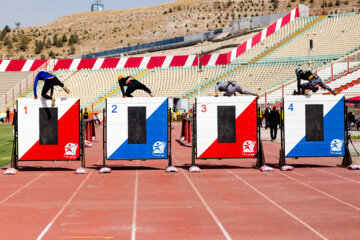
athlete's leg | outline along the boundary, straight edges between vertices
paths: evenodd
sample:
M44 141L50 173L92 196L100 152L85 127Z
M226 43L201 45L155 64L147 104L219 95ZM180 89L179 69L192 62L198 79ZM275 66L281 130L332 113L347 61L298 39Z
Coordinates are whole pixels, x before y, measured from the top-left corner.
M129 84L127 87L125 94L126 97L133 97L131 94L137 89L133 86L135 85Z
M152 93L150 89L143 84L138 81L136 81L133 83L136 87L136 89L140 89L145 91L146 92L150 95L152 96Z
M48 95L47 92L53 87L50 81L49 83L48 80L46 80L43 87L41 94L42 97L46 99L52 100L52 96Z
M330 87L325 84L324 85L321 81L321 84L317 84L324 89L328 90L329 91L334 95L336 95L335 91L330 88Z
M70 90L64 86L64 85L56 76L52 79L55 86L56 85L57 85L63 88L63 89L68 95L70 92Z
M233 96L237 90L236 87L238 85L232 86L234 85L229 85L227 88L227 90L224 94L224 96Z
M298 92L296 93L300 94L301 86L301 79L297 74L297 88Z

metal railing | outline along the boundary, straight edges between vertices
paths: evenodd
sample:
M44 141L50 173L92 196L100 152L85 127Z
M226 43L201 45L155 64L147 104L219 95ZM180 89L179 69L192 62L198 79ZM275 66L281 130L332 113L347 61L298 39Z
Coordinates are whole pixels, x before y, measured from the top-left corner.
M38 71L38 69L46 69L48 65L47 66L47 62L42 65L35 71L31 72L22 80L18 82L15 86L8 90L5 94L0 97L0 112L5 111L7 107L12 107L13 111L15 107L15 100L23 94L28 89L33 87L34 83L35 76L37 75Z

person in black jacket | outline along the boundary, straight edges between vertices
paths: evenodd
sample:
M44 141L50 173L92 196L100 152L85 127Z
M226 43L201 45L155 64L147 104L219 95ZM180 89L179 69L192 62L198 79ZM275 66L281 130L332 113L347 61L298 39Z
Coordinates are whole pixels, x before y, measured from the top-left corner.
M7 108L6 113L6 122L9 123L10 123L10 112L9 108Z
M273 110L270 112L269 119L269 124L270 130L271 140L274 141L276 140L277 132L277 128L279 123L280 125L280 115L278 111L276 110L276 106L273 106Z
M265 111L265 128L266 130L268 126L269 128L269 123L270 111L271 113L270 107L267 107Z
M152 97L154 97L154 95L149 88L148 88L137 80L130 76L124 77L120 75L118 78L118 82L122 93L124 98L129 97L133 97L131 94L136 90L140 89L145 91ZM124 91L124 87L127 86L126 92Z
M310 90L314 93L318 91L320 85L320 87L329 91L334 95L336 95L335 91L333 91L330 87L323 83L321 78L317 75L310 71L304 71L299 68L298 67L295 71L297 78L297 90L298 91L294 90L294 95L303 95L305 94L305 90ZM305 80L309 82L305 83L301 84L301 80Z

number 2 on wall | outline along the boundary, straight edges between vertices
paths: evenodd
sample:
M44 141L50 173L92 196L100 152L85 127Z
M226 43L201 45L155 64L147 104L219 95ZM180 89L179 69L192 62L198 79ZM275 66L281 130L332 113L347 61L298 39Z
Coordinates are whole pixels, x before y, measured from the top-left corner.
M207 106L203 104L202 106L201 104L201 112L206 112L207 111L206 107Z
M117 105L112 105L113 108L112 113L117 113L116 108L117 110Z

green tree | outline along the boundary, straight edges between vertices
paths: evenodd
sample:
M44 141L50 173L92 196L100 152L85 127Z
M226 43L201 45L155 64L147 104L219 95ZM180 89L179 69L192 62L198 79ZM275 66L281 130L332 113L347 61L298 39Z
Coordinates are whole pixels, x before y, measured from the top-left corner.
M3 41L5 39L7 32L3 30L2 32L1 30L0 37L0 41Z
M56 45L56 47L61 48L59 47L63 47L63 41L59 39L58 38Z
M52 42L53 46L57 46L58 40L58 36L56 33L53 38L53 44Z
M8 50L13 49L13 45L11 41L9 41L6 45Z
M50 56L48 57L55 58L55 53L51 50L48 55Z
M75 35L71 34L68 41L68 46L72 46L73 45L75 40L74 41L74 36Z
M45 44L44 43L43 41L36 40L35 45L34 53L36 54L40 54L41 53L43 49Z
M66 35L64 33L62 37L62 42L67 42L68 40Z
M77 49L73 46L71 46L70 50L70 54L73 54L71 55L75 54L76 50Z
M11 30L9 26L7 25L6 25L3 30L7 32L7 33L11 32Z
M50 39L47 39L47 41L45 47L47 48L51 48L52 44Z
M31 38L25 35L22 35L20 38L20 40L19 49L25 52L28 48L28 44L31 40Z

